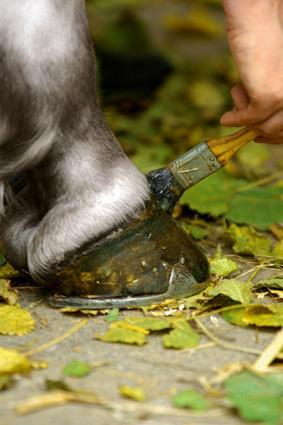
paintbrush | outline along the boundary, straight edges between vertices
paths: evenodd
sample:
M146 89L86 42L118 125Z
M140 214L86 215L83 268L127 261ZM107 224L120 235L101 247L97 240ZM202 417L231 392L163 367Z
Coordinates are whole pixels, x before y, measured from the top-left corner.
M173 207L185 191L221 168L227 164L241 148L251 141L255 139L258 135L255 131L244 128L228 136L218 139L213 139L199 144L170 164L165 168L153 171L148 174L148 180L152 191L155 195L163 209L167 211L172 211Z

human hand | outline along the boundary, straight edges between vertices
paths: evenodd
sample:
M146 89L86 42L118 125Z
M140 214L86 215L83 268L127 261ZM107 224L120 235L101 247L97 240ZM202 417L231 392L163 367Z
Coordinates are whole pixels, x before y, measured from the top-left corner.
M241 83L233 88L231 93L235 106L235 110L227 112L221 117L221 125L235 127L246 126L255 130L260 134L256 141L271 143L283 143L283 0L222 0L226 17L227 36L230 48L240 74Z

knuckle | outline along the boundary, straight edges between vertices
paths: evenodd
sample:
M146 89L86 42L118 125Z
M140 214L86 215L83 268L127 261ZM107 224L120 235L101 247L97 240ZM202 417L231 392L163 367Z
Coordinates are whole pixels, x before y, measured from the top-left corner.
M267 121L267 122L261 124L257 126L257 128L264 136L269 137L277 137L279 132L277 128L272 125L272 124Z

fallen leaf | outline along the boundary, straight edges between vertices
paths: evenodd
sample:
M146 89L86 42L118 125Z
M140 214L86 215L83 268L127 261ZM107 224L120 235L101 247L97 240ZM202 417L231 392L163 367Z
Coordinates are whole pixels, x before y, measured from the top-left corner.
M25 335L33 330L35 326L35 323L30 313L26 310L18 306L0 305L0 334L5 335L19 335L17 336Z
M283 240L282 240L276 244L272 252L272 256L275 258L281 259L281 263L283 260Z
M110 325L110 329L123 328L121 329L130 330L144 335L148 335L149 334L149 330L146 329L146 328L135 323L131 323L130 320L119 320L121 321L116 321Z
M120 313L119 309L115 308L111 310L105 318L105 321L110 322L117 321L119 317L119 313Z
M63 374L66 376L77 378L82 378L90 374L91 372L91 367L89 364L82 362L78 360L73 360L65 366L63 370Z
M215 218L228 212L230 203L238 190L242 187L247 184L247 181L233 177L224 170L220 170L199 183L188 191L185 192L180 201L182 205L189 205L190 208L204 214L210 214Z
M119 389L120 394L122 397L130 399L141 402L144 402L146 399L145 393L143 389L139 387L121 386Z
M96 336L96 338L104 342L109 343L120 343L129 344L144 345L146 342L146 335L142 333L129 329L121 328L117 327L111 328L111 326L105 334Z
M249 304L251 299L251 285L247 282L241 282L234 279L229 280L225 279L221 281L215 286L209 288L206 292L207 297L215 297L220 295L224 295L234 301L238 302L242 304Z
M28 358L24 355L19 353L16 351L0 347L0 375L8 375L20 373L24 374L28 372L32 369L32 364Z
M16 290L11 288L10 285L10 280L2 279L0 279L0 298L8 304L10 305L14 305L17 304L18 300L18 294Z
M165 318L144 317L130 317L125 320L129 323L145 329L149 331L159 331L169 329L172 327L172 320Z
M11 264L8 263L1 267L0 268L0 279L10 279L15 277L19 277L20 276L20 272L15 269Z
M60 308L60 312L69 314L68 313L72 314L74 313L78 313L90 316L104 315L108 315L109 314L109 310L91 310L83 309L75 307L63 307L65 308Z
M201 240L205 238L209 235L209 230L202 227L185 223L182 223L182 227L193 239L197 240Z
M191 389L186 389L188 390L183 390L178 392L174 397L172 401L174 406L174 407L181 408L185 408L190 409L201 412L206 411L212 407L212 405L210 401L204 398L204 396L199 392L195 390Z
M237 195L230 201L228 212L224 215L227 219L235 223L252 225L262 230L268 229L272 224L281 223L282 219L283 199L283 188L277 187L260 187L260 188L238 191Z
M238 266L235 262L228 258L223 256L222 251L220 245L218 245L216 253L214 257L215 258L210 259L210 273L218 277L226 277L230 275L234 272L238 270Z
M248 371L244 371L227 379L225 383L225 387L227 391L229 400L233 403L233 405L238 411L241 417L245 420L252 422L262 423L268 425L278 425L282 424L283 418L283 374L260 376Z
M192 209L202 214L209 214L214 217L223 216L228 220L235 223L251 225L261 230L265 230L274 224L281 223L282 219L283 199L283 188L274 186L245 189L248 185L248 181L243 179L236 178L232 176L225 170L220 170L197 184L184 194L180 201L182 205L187 205Z
M256 289L266 288L281 289L283 290L283 274L279 274L270 278L261 280L254 283L253 286Z
M229 322L235 325L241 326L245 326L254 325L260 327L279 327L283 326L283 304L274 304L262 305L258 304L253 306L245 307L237 309L232 309L225 312L221 313L222 317Z
M163 336L163 344L165 348L183 349L188 348L192 348L197 347L201 339L200 335L194 331L188 322L184 319L177 319L173 321L174 329L167 334Z
M4 390L5 390L11 386L13 382L13 377L12 379L11 375L1 375L0 378L0 392Z
M271 256L271 248L272 242L269 237L262 235L255 231L252 227L242 226L242 227L232 224L229 229L228 232L234 243L233 250L238 254L243 254L252 255L256 257L265 256Z
M270 225L270 229L274 236L280 241L282 238L283 240L283 226L280 224L275 224L271 226Z

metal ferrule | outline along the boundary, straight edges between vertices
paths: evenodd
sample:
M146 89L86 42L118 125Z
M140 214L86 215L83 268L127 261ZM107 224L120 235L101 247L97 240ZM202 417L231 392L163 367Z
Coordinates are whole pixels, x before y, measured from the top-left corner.
M169 165L169 169L176 180L181 186L185 190L193 186L200 181L213 173L219 169L222 168L222 164L218 160L211 150L206 142L198 145Z

